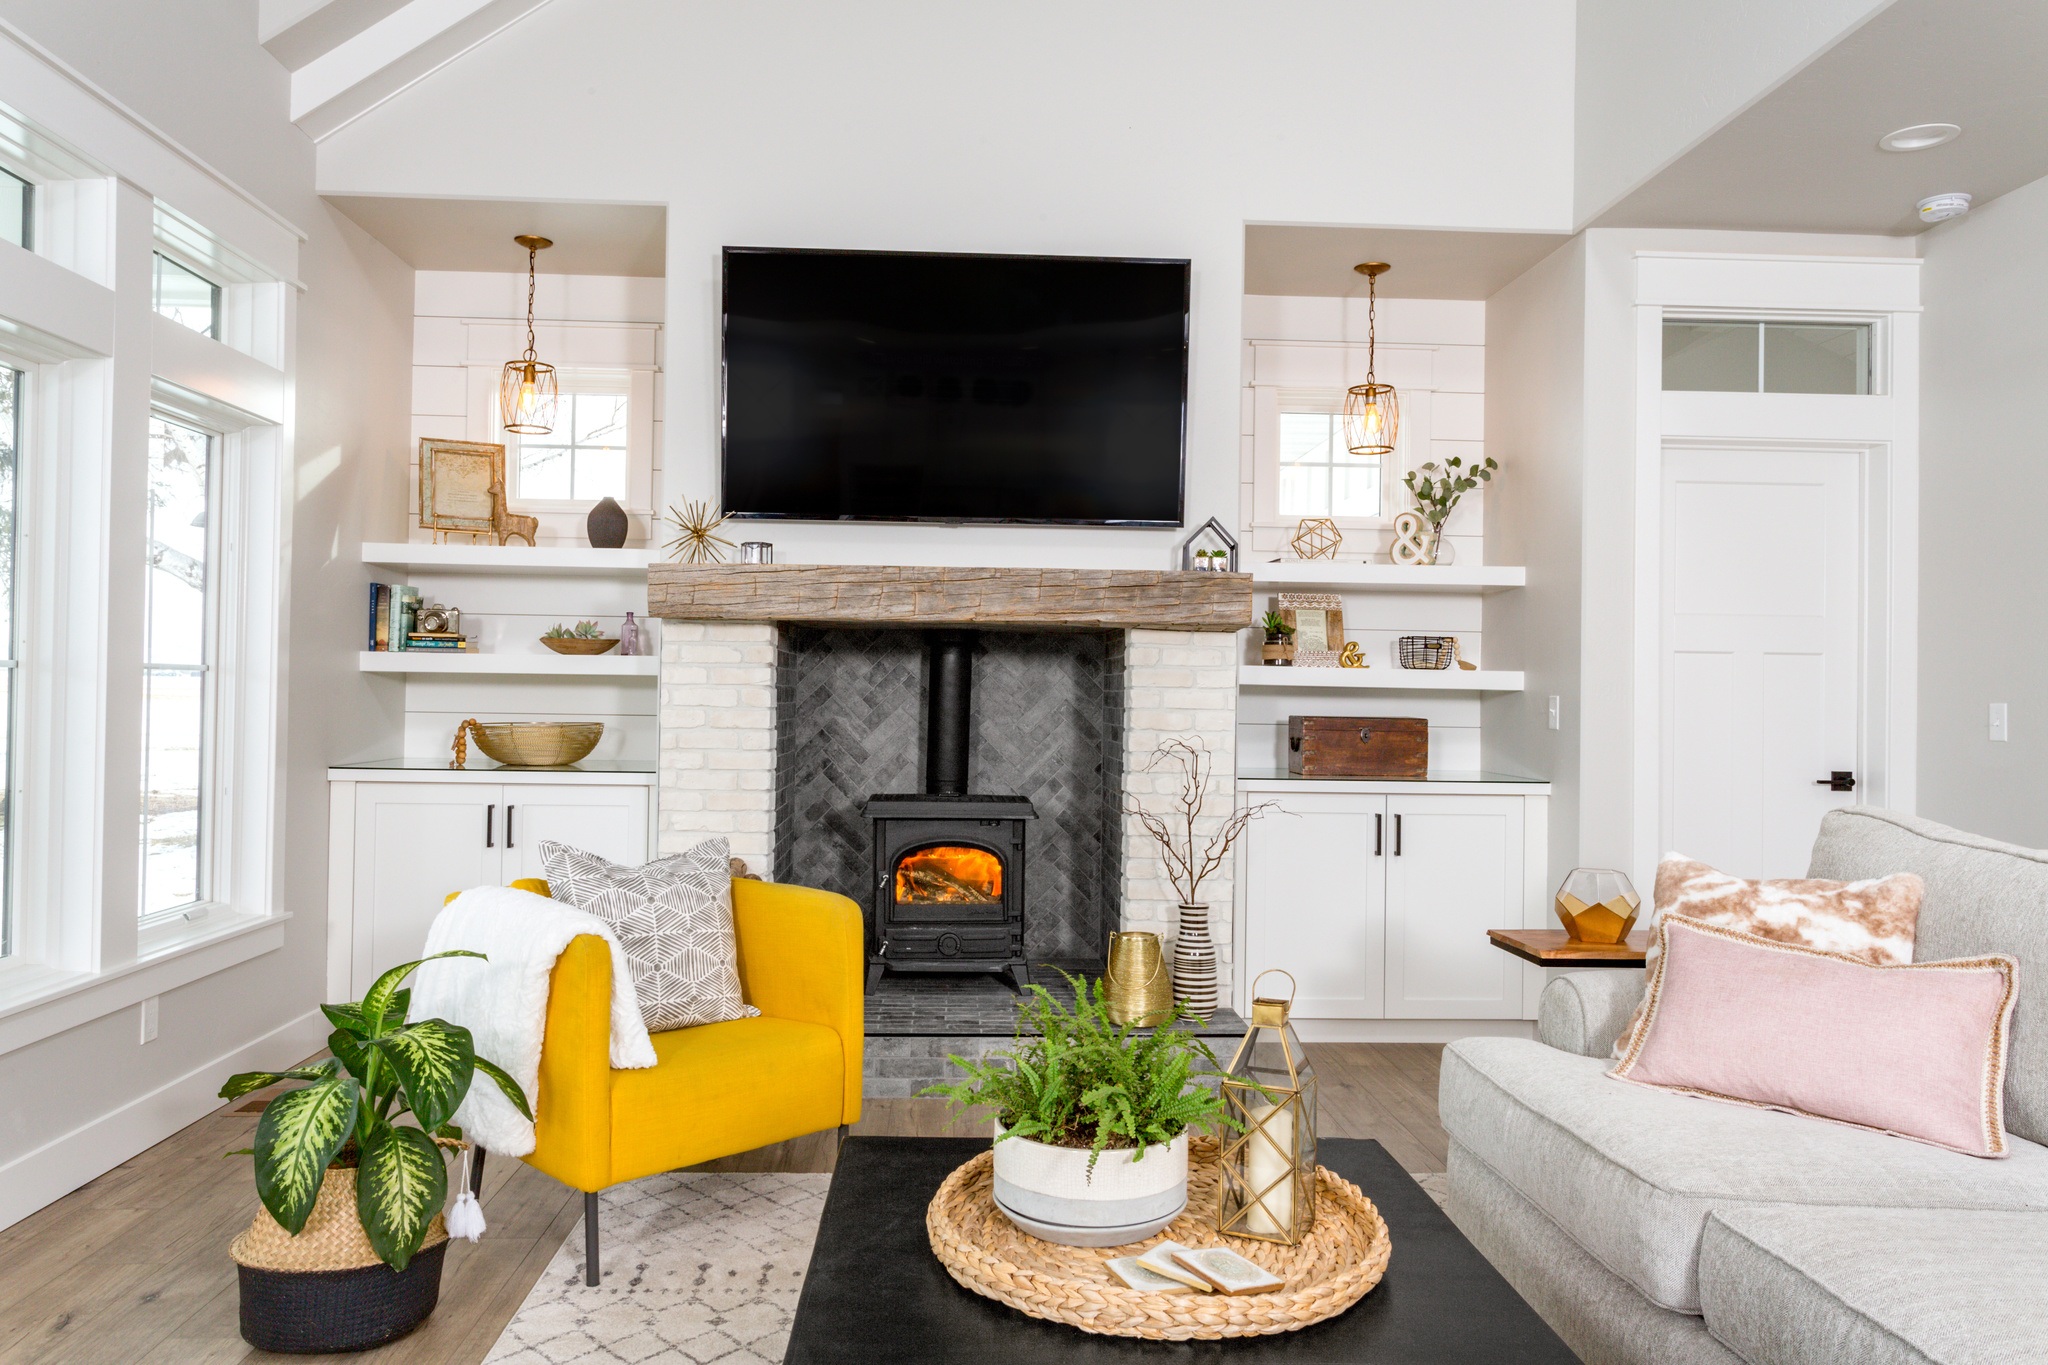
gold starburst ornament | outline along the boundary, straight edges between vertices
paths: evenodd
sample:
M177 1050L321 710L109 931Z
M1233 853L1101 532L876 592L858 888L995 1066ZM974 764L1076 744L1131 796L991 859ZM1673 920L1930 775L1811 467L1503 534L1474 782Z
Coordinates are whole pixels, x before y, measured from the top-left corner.
M680 533L667 543L666 549L671 558L688 564L723 562L725 550L732 548L733 543L714 534L727 518L707 501L690 500L679 509L672 505L666 518Z

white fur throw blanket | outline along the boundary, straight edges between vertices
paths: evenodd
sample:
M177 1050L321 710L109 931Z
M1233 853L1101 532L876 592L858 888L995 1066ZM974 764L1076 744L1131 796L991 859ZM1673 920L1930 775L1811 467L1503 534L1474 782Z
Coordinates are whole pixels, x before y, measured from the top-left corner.
M608 942L612 960L609 1062L614 1069L652 1068L657 1060L640 1011L624 952L610 927L600 918L544 896L506 887L483 887L463 892L440 911L429 930L423 956L458 949L484 953L488 960L452 958L423 963L413 978L409 1019L440 1018L470 1030L477 1054L499 1065L517 1081L536 1114L546 1098L539 1093L539 1069L552 968L573 938L592 934ZM478 1075L452 1120L487 1151L513 1156L530 1155L536 1144L534 1127L487 1076Z

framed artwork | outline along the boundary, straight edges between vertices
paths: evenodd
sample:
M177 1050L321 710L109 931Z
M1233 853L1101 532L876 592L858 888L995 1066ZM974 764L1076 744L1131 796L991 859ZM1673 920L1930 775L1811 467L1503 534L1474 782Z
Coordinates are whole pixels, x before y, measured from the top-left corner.
M1345 644L1341 596L1336 594L1306 593L1280 593L1275 596L1275 607L1283 621L1293 628L1294 661L1295 667L1338 667Z
M419 480L420 526L438 531L489 534L497 529L495 514L504 486L505 450L504 445L422 437L419 452Z

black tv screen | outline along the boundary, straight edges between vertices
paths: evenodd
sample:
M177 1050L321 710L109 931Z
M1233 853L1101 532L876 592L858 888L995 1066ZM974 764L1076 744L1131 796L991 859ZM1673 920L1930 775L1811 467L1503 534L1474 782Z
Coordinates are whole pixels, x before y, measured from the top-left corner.
M723 253L723 507L736 517L788 519L1178 525L1182 518L1189 281L1188 261L731 248Z

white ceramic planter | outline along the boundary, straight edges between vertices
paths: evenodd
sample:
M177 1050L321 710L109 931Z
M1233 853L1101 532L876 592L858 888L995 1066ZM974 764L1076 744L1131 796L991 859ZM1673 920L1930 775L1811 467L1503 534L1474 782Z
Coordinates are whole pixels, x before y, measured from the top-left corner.
M994 1196L1002 1210L1030 1234L1066 1244L1089 1246L1120 1245L1149 1236L1177 1216L1187 1204L1188 1136L1185 1131L1170 1144L1149 1146L1140 1161L1133 1150L1105 1149L1089 1172L1089 1150L1054 1146L1023 1138L1004 1139L994 1143ZM1003 1131L999 1122L994 1131L999 1139Z

